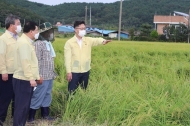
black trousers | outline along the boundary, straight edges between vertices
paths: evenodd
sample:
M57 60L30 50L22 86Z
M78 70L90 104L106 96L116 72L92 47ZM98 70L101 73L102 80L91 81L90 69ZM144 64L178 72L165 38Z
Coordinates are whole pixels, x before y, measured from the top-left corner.
M8 81L3 81L2 78L2 74L0 74L0 121L3 122L4 122L6 118L9 105L11 102L12 100L12 115L13 117L14 109L14 96L13 87L12 80L13 74L8 74Z
M78 87L80 84L81 88L86 89L88 84L88 82L90 71L83 73L72 73L72 79L68 84L68 90L70 93L75 91Z
M13 87L15 95L15 108L13 122L13 126L25 126L29 110L30 106L31 99L33 92L33 87L31 87L30 82L30 81L21 80L14 78L13 79Z

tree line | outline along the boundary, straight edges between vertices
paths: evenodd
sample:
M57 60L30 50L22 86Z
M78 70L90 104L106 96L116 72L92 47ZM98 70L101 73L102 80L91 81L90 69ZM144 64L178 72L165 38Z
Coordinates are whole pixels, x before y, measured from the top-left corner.
M13 14L18 16L22 19L20 19L23 26L25 20L25 22L31 20L32 20L36 22L40 21L38 20L45 21L44 17L41 16L32 11L25 8L20 7L16 5L5 3L7 2L0 1L0 25L1 27L5 27L5 21L6 17L10 14Z
M112 3L105 3L107 4L101 3L66 3L53 6L51 6L39 3L27 1L28 0L0 0L13 5L14 5L30 10L30 12L33 12L48 21L54 24L59 21L63 23L64 24L72 24L76 20L85 20L85 6L89 7L88 8L88 20L87 24L89 24L89 9L91 6L92 18L92 25L95 26L106 29L117 29L118 26L120 1L119 1ZM126 30L132 28L139 29L140 27L143 23L147 23L151 25L153 28L153 18L155 14L158 15L168 15L172 14L173 11L178 11L186 13L188 13L188 11L190 4L187 0L177 0L173 1L169 0L124 0L123 2L122 17L122 29Z
M0 0L0 21L3 26L6 15L10 13L15 14L21 17L22 25L24 21L31 20L35 21L37 23L47 21L51 22L52 24L56 24L56 22L60 22L63 24L72 24L76 20L85 20L85 6L89 7L88 8L88 14L87 12L88 17L87 24L89 24L89 8L91 7L92 22L92 26L104 29L117 30L118 28L119 11L120 7L120 1L112 3L84 3L86 2L80 3L66 3L53 6L43 4L34 2L31 2L27 0ZM187 37L186 32L182 39L176 39L179 37L172 37L175 36L180 35L182 36L179 30L172 30L173 28L169 28L171 32L176 31L170 34L166 33L162 36L158 36L156 32L152 29L154 28L153 19L154 15L172 15L174 11L178 11L182 12L187 13L190 5L190 2L183 0L177 0L173 1L169 0L123 0L122 19L122 30L129 31L132 39L137 40L156 40L154 39L165 41L180 41L185 40L184 37ZM136 37L133 36L134 32L131 31L141 31L140 35ZM155 37L149 37L153 35Z

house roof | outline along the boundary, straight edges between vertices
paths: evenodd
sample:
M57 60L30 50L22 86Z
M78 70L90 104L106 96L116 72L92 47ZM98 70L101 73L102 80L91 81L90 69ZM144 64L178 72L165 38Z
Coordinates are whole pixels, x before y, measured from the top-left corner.
M128 35L129 33L126 31L122 31L119 33L126 34ZM113 33L118 33L118 31L113 31L115 32L110 32Z
M87 34L94 33L103 34L96 31L87 31Z
M95 31L96 31L103 34L108 34L114 32L114 30L110 30L98 29L96 27Z
M110 33L118 33L118 31L116 30L106 30L93 27L86 27L86 29L87 33L98 32L96 33L107 35ZM74 32L74 27L70 25L64 25L62 26L58 26L58 31L61 32ZM121 33L128 34L127 32L121 31Z
M176 11L174 11L174 15L175 14L188 17L189 15L185 13Z
M154 23L170 24L177 24L181 23L182 24L186 24L187 25L188 24L188 20L183 16L165 16L155 15L154 18Z
M115 31L113 30L107 30L96 28L91 27L87 27L86 30L87 32L92 31L97 32L101 34L108 34ZM59 31L62 32L60 31L67 32L74 32L74 30L73 26L65 25L61 26L58 26L58 31Z
M58 26L58 31L61 32L74 32L74 28L71 26L63 25L65 26Z

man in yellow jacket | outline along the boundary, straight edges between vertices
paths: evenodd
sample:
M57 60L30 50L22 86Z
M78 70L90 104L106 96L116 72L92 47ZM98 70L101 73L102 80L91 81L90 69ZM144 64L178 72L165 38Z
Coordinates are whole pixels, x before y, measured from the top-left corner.
M91 55L91 47L94 46L100 45L104 45L111 41L112 40L106 40L102 38L99 38L85 37L86 33L85 21L75 21L74 25L75 35L75 36L68 40L65 45L64 48L64 54L66 70L67 74L68 86L68 91L71 93L75 91L78 87L80 83L81 88L85 89L87 88L90 71Z
M15 95L15 108L13 122L13 126L25 126L26 121L29 110L30 104L31 99L34 88L35 87L37 86L37 82L34 80L41 80L40 84L42 81L39 74L38 62L33 44L34 40L39 38L39 33L37 25L37 24L31 21L29 21L24 25L23 32L22 36L17 40L17 43L15 49L15 53L14 64L15 69L13 77L13 88Z
M14 111L13 107L14 99L14 95L12 82L12 78L14 70L14 64L13 60L14 58L14 54L13 50L14 50L17 39L19 38L18 33L22 32L21 31L21 26L19 17L18 17L14 15L10 15L6 18L5 22L6 30L4 34L0 36L0 126L4 124L1 124L5 121L7 113L8 107L12 99L12 117L13 115L13 111Z

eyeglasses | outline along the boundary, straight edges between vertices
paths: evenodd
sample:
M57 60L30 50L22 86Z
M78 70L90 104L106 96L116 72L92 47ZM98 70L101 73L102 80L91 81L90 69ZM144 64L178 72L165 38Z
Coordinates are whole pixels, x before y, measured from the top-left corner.
M74 29L86 30L86 28L76 28Z

